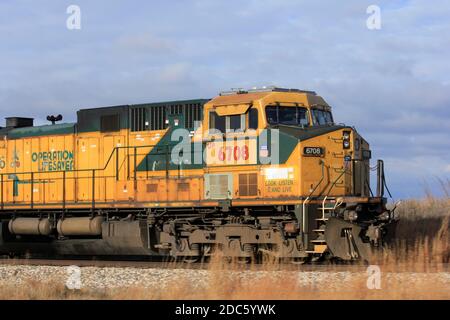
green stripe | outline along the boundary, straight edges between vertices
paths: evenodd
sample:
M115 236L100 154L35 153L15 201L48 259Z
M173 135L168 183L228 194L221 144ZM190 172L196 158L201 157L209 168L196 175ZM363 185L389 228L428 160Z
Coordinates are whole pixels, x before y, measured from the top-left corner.
M13 129L9 131L7 135L9 139L16 139L30 137L45 136L54 135L75 134L75 124L71 123L65 124L60 124L40 126L19 128Z

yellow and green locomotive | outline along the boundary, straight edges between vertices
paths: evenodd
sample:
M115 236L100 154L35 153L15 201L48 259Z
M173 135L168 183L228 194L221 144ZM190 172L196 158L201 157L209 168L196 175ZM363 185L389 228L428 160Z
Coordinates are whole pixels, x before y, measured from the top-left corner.
M373 193L370 186L370 151L368 143L351 127L334 123L330 106L315 92L271 87L270 88L224 92L215 98L84 109L78 111L76 123L33 126L33 118L7 118L6 128L0 128L0 254L42 253L54 255L77 255L164 256L196 261L207 257L220 250L226 258L247 261L267 256L285 261L300 262L328 257L350 260L366 259L371 248L381 246L393 233L396 221L385 205L383 161L377 163L377 191Z

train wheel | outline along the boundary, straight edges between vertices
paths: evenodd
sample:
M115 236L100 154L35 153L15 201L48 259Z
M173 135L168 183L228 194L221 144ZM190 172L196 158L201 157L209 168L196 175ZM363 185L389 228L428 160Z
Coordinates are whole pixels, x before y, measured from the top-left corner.
M240 256L237 260L237 262L243 264L247 264L252 262L255 261L256 256L255 253L255 246L251 244L244 244L244 248L243 248L246 255L247 256L241 257Z
M183 262L189 264L195 263L200 260L199 259L198 257L197 257L184 257L183 260Z
M270 247L267 245L260 245L258 249L258 260L264 264L277 264L279 261L276 250L273 249L275 248Z
M291 258L290 261L291 264L300 265L304 264L306 263L306 259L304 258Z
M222 258L222 262L226 264L228 264L232 263L233 260L231 256L223 256Z
M251 263L252 260L251 257L238 257L236 261L238 262L236 263L243 264L247 264Z

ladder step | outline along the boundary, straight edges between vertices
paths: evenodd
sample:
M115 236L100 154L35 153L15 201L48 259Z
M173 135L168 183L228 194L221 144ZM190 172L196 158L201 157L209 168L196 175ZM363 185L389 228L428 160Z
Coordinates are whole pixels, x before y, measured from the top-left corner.
M328 221L328 218L317 218L314 220L319 221Z
M332 207L318 207L317 210L334 210L335 209L334 206Z
M309 242L314 243L324 243L327 241L323 239L315 239L317 240L312 240Z
M326 244L324 245L314 245L314 250L312 251L310 250L305 252L308 253L317 254L321 254L327 249L327 245Z
M313 229L313 232L325 232L325 229Z

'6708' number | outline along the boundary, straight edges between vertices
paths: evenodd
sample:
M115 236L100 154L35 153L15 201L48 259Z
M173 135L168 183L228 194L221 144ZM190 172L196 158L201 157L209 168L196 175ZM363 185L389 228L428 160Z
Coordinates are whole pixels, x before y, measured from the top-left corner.
M219 148L218 157L220 161L229 161L248 160L249 158L249 149L247 145L243 145L245 146L228 146Z

